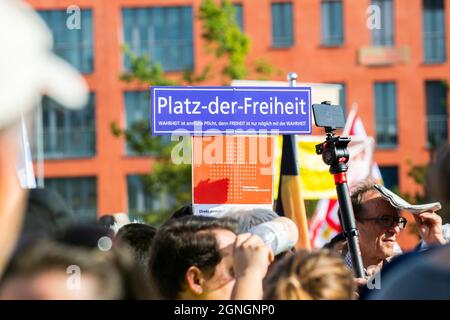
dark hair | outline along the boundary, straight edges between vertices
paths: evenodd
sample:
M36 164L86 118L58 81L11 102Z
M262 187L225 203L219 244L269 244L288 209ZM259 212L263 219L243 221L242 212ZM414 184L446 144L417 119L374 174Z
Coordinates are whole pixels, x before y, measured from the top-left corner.
M176 219L170 220L160 227L156 234L151 248L150 269L150 275L153 281L156 285L162 297L166 299L176 299L183 288L185 274L189 267L196 266L209 277L213 276L216 265L220 263L222 257L215 237L211 231L221 229L227 230L237 233L237 222L231 219L221 219L203 216L189 216Z
M16 278L30 278L47 271L53 270L67 273L67 268L74 265L80 268L83 273L94 276L97 284L97 289L95 293L97 299L143 299L154 298L157 296L151 296L147 283L142 283L136 276L136 271L133 259L130 254L123 250L114 249L107 252L80 247L76 247L64 244L58 243L48 239L42 239L24 245L19 249L13 258L2 280L4 282Z
M176 219L187 216L193 216L193 212L192 205L184 205L173 213L169 220L174 219Z
M357 220L358 220L362 217L363 213L363 209L362 207L364 195L368 193L376 190L374 187L374 182L370 180L366 179L357 184L356 186L351 189L351 200L354 213L356 221Z
M116 236L115 240L115 244L120 245L125 245L133 252L137 265L139 265L145 275L147 275L150 256L150 252L151 244L156 233L156 228L142 223L130 223L120 228Z
M104 215L98 218L98 222L99 224L104 226L108 228L112 227L114 225L115 221L114 217L111 215Z
M113 230L108 227L99 224L94 221L91 223L79 223L70 225L58 231L53 237L57 241L61 243L69 245L82 247L90 249L94 249L98 248L99 240L104 237L109 237L111 240L114 236Z
M327 243L321 248L326 249L328 249L333 251L338 247L346 242L346 237L344 232L341 232L336 235Z

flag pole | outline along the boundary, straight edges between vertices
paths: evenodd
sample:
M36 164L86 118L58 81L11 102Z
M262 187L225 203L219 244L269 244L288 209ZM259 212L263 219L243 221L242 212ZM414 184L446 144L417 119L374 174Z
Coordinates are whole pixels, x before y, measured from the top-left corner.
M299 238L295 248L300 249L310 250L311 248L308 230L308 225L305 206L303 197L301 193L300 182L300 177L297 152L296 135L283 135L282 154L280 173L280 179L276 210L278 214L286 216L295 222L297 226L299 234ZM288 75L289 87L296 87L297 74L295 73L289 73Z

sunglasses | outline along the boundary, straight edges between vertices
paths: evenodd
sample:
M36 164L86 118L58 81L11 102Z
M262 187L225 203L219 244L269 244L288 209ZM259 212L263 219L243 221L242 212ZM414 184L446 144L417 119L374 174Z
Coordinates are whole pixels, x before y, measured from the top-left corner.
M381 225L387 228L390 228L394 226L394 225L398 225L401 230L405 228L407 223L407 220L403 217L385 215L378 217L374 218L370 218L360 219L361 220L371 220L376 221Z

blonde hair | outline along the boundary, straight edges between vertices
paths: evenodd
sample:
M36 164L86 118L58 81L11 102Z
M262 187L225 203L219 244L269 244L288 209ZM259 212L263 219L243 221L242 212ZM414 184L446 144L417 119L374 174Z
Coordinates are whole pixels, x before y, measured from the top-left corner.
M353 275L341 258L329 250L318 250L310 253L306 251L301 251L278 262L270 271L266 279L265 295L265 299L274 300L346 300L354 298L354 294Z

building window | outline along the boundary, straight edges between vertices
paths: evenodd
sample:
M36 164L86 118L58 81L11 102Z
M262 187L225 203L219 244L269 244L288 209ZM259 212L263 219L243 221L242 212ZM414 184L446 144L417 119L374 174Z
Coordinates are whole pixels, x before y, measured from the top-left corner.
M372 46L385 46L390 47L394 46L394 23L393 0L372 0L372 5L378 6L380 12L381 28L379 29L376 28L372 30Z
M273 47L290 47L294 44L293 33L293 24L292 3L273 3L271 9L272 7L272 43Z
M329 0L321 2L321 39L322 45L329 46L338 46L342 45L343 41L343 14L342 1L334 0Z
M394 190L398 189L399 185L399 178L398 167L396 166L380 166L380 170L383 180L384 184L388 189L393 190Z
M423 34L424 56L425 63L442 63L446 61L446 48L445 25L445 19L444 0L424 0L423 5Z
M42 102L43 110L43 124L44 146L44 154L45 158L66 158L91 157L95 155L96 148L95 127L95 110L94 106L95 94L90 94L88 105L79 110L69 110L61 106L52 99L45 97Z
M82 177L80 178L57 178L45 179L45 187L53 190L59 193L66 202L68 207L75 215L79 220L91 220L96 219L97 213L97 194L96 177Z
M167 210L172 207L173 201L168 194L164 193L155 196L150 194L147 190L145 184L145 176L137 175L131 175L127 177L128 203L128 211L130 215L134 215L136 216L164 210Z
M150 133L150 112L151 104L149 91L129 91L125 93L125 104L126 126L129 134L128 135L134 142L126 141L126 151L128 155L155 155L158 153L150 150L140 150L138 145L141 145L142 137L147 138ZM162 146L168 146L171 142L171 136L155 136L151 137L161 142ZM133 143L137 141L137 145Z
M241 32L242 31L244 30L243 15L243 5L241 4L234 4L235 14L235 18L237 23L240 28Z
M149 135L150 129L150 96L148 91L130 91L125 93L125 103L126 127L129 132L133 132L132 136L139 140L140 132L147 132ZM136 155L140 154L132 144L128 140L126 143L126 150L128 155ZM149 153L145 152L142 154L146 155Z
M378 147L395 147L397 144L398 131L397 124L396 90L396 84L393 82L377 82L375 85L375 99L376 121L376 129L377 143Z
M427 115L426 119L427 123L427 139L429 147L433 148L440 145L448 143L448 127L447 94L447 87L442 81L426 81L426 109Z
M80 24L78 28L69 29L66 25L67 20L70 15L64 10L46 10L38 11L40 15L47 24L52 32L54 41L54 52L59 56L66 60L70 63L82 73L93 73L93 38L92 15L92 10L88 9L84 9L80 11Z
M188 6L182 6L180 7L131 8L122 9L122 14L123 18L124 40L130 47L133 52L138 55L147 55L154 61L160 63L165 71L176 71L189 70L193 68L193 19L192 8ZM125 68L129 69L129 62L128 57L125 57Z

